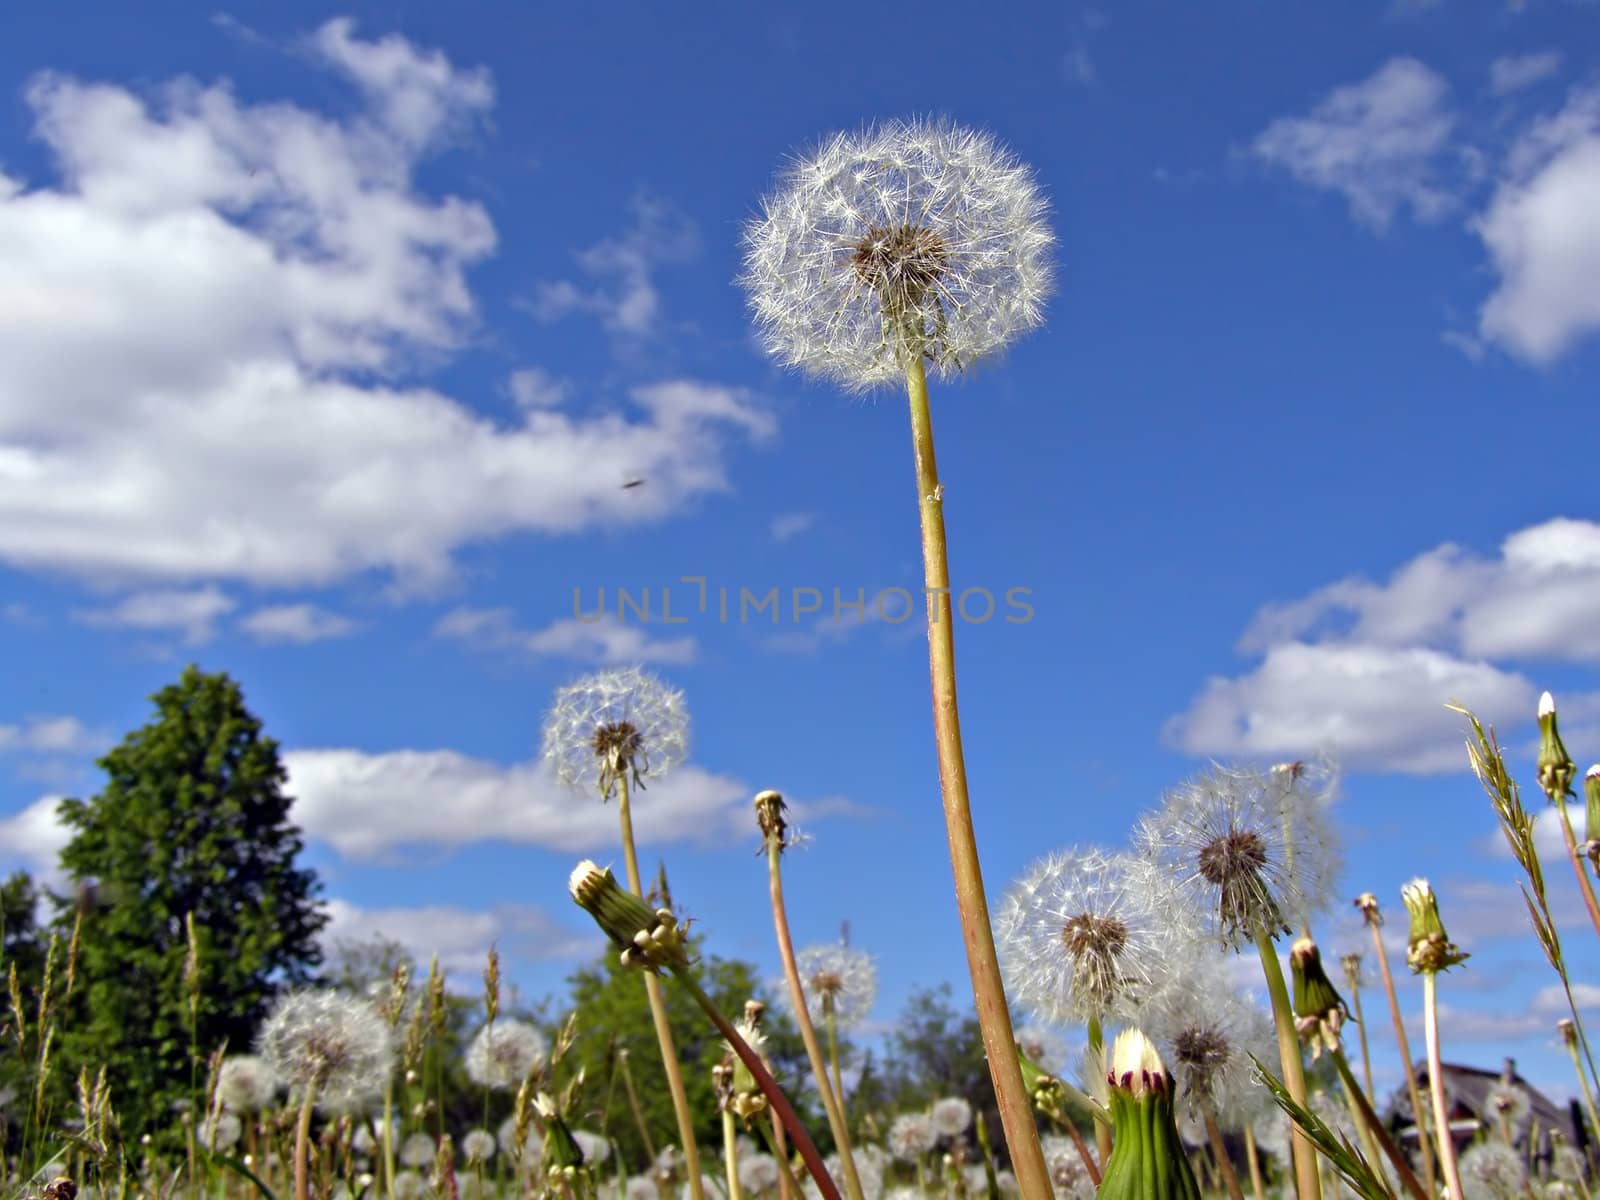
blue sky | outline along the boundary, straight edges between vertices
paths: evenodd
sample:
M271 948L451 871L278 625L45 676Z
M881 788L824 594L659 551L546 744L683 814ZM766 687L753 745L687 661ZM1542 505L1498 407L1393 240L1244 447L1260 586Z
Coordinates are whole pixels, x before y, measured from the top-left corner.
M916 986L966 978L949 882L918 622L831 622L831 597L921 584L911 458L901 397L847 398L764 359L736 285L740 231L788 155L870 119L937 113L993 132L1033 167L1051 202L1059 279L1045 328L933 400L957 588L1028 589L1032 620L962 624L958 651L969 768L991 901L1037 856L1072 843L1122 844L1134 819L1211 756L1275 762L1328 748L1344 761L1345 897L1374 890L1398 923L1400 883L1427 874L1472 962L1445 982L1447 1055L1493 1067L1506 1054L1561 1096L1570 1082L1552 1033L1559 1011L1447 699L1497 725L1530 789L1534 702L1554 688L1574 755L1600 755L1600 534L1586 452L1600 352L1600 45L1592 4L1273 6L1217 4L924 9L916 21L847 5L550 6L276 5L29 8L0 44L0 648L0 859L48 871L57 847L52 798L95 791L94 756L149 716L148 697L190 661L233 674L286 752L301 819L344 936L381 930L473 977L491 939L527 994L547 993L599 944L563 892L574 859L615 857L614 812L563 798L535 758L551 692L582 672L641 661L686 690L695 725L692 762L640 800L641 834L717 951L777 970L749 797L768 786L788 794L816 841L789 863L790 909L802 944L850 936L879 957L881 1024ZM721 620L692 610L697 576L711 588L822 592L823 616ZM1585 1001L1600 1003L1600 978L1566 867L1548 865ZM616 588L652 592L652 620L615 619ZM1325 952L1365 945L1343 916L1322 934ZM583 625L575 613L604 587L614 618ZM1376 996L1373 1046L1391 1053Z

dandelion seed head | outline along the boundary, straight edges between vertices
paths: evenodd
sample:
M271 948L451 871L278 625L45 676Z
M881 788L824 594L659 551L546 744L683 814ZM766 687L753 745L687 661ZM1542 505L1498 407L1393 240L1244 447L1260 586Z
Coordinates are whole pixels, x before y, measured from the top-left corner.
M871 957L863 951L844 945L808 947L797 954L798 973L804 989L807 1010L814 1024L823 1024L830 1007L839 1029L854 1027L868 1016L876 1000L876 969Z
M688 716L683 694L638 668L609 670L585 677L558 690L544 725L542 752L564 785L609 799L621 778L635 788L664 775L687 756Z
M224 1111L214 1115L206 1121L201 1134L202 1143L216 1151L227 1151L237 1143L242 1133L242 1123L239 1117L230 1111Z
M1043 1020L1065 1024L1129 1019L1159 992L1183 927L1181 911L1162 911L1157 902L1156 877L1147 865L1129 856L1075 848L1049 856L1033 865L1005 896L996 918L997 950L1011 995Z
M1206 928L1225 948L1238 949L1252 942L1260 931L1274 936L1327 910L1338 867L1337 845L1322 804L1287 772L1215 766L1169 792L1160 810L1142 819L1134 835L1139 852L1162 871L1171 901L1187 900L1201 914Z
M1485 1099L1488 1112L1494 1114L1497 1119L1506 1121L1514 1133L1523 1129L1531 1114L1531 1097L1525 1088L1505 1081L1496 1081L1488 1090Z
M1527 1176L1521 1154L1500 1142L1480 1142L1461 1155L1458 1165L1465 1200L1515 1200L1523 1194Z
M517 1144L515 1115L506 1118L496 1130L496 1139L502 1154L524 1168L530 1168L541 1160L543 1152L542 1140L531 1121L525 1132L521 1148Z
M396 1173L392 1185L392 1193L396 1200L424 1200L430 1190L422 1175L416 1170L407 1169Z
M1196 952L1182 958L1160 1003L1144 1014L1148 1031L1157 1040L1178 1083L1178 1113L1199 1115L1209 1105L1223 1128L1236 1129L1251 1123L1259 1109L1263 1091L1253 1078L1251 1056L1273 1062L1275 1032L1270 1015L1249 996L1232 985L1221 959L1214 953Z
M437 1148L433 1139L430 1135L418 1132L412 1134L405 1138L398 1150L398 1157L403 1166L416 1169L422 1169L431 1166L435 1158Z
M303 1094L312 1087L321 1106L350 1107L377 1097L394 1067L395 1052L390 1029L377 1009L368 1000L331 989L290 992L279 998L258 1031L256 1051L273 1075Z
M1022 1052L1030 1061L1048 1074L1059 1076L1067 1067L1067 1051L1063 1040L1055 1031L1040 1025L1023 1025L1014 1029L1014 1039Z
M1041 1139L1041 1148L1053 1183L1056 1200L1093 1200L1097 1189L1089 1176L1081 1154L1069 1138L1059 1135L1047 1135Z
M252 1113L271 1106L276 1096L278 1081L264 1059L256 1055L243 1054L225 1057L219 1069L216 1088L218 1102L231 1112Z
M738 1170L741 1185L748 1191L754 1193L764 1193L776 1189L780 1179L780 1168L778 1162L772 1155L764 1153L754 1153L740 1155Z
M941 1138L954 1138L962 1135L972 1126L973 1112L971 1104L965 1098L952 1096L939 1099L929 1109L929 1119L933 1129Z
M886 1140L887 1147L892 1157L900 1161L913 1162L932 1149L938 1138L928 1113L902 1113L891 1123Z
M901 335L914 336L935 374L950 377L1043 322L1043 302L1050 290L1052 236L1045 220L1047 205L1029 170L989 135L948 122L921 119L887 122L855 134L837 133L791 163L744 232L745 261L742 278L764 346L779 360L859 391L902 381Z
M494 1135L483 1129L473 1129L464 1135L462 1141L462 1150L465 1162L472 1165L487 1163L493 1158L496 1150L496 1140Z
M656 1182L650 1175L644 1174L629 1176L626 1182L623 1194L626 1200L660 1200L660 1190Z
M469 1045L465 1057L465 1067L470 1080L476 1085L494 1090L515 1090L546 1057L549 1048L544 1037L532 1024L518 1020L500 1020L482 1027Z

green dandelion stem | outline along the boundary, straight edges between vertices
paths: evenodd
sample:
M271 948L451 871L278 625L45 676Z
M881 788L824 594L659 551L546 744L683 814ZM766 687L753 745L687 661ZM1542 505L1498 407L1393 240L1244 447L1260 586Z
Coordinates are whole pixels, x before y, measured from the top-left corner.
M1273 1013L1280 1060L1285 1088L1292 1099L1303 1108L1308 1100L1299 1041L1287 988L1270 931L1265 928L1258 928L1255 937ZM1316 1155L1311 1142L1296 1124L1293 1131L1291 1147L1299 1200L1320 1200L1321 1190Z

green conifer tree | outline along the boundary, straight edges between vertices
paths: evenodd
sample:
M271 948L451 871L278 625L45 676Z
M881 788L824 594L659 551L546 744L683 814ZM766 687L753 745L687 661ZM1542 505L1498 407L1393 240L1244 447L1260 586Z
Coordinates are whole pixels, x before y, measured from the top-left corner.
M206 1057L225 1041L230 1052L246 1051L271 999L281 989L310 979L320 961L318 934L327 922L314 873L294 865L304 842L293 821L277 746L245 704L241 688L225 674L209 675L190 665L177 683L153 695L157 715L98 762L109 778L92 800L64 799L57 812L72 836L60 856L63 871L76 886L84 917L76 1003L61 1034L68 1079L82 1066L108 1066L117 1107L130 1142L147 1132L163 1143L182 1132L178 1111L203 1100ZM197 973L186 969L189 950L185 921L191 913L198 949Z

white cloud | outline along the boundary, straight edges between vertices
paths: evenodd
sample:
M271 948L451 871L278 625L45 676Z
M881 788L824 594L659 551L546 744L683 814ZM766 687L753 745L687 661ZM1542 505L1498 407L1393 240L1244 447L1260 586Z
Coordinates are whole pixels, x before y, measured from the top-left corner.
M56 819L56 810L62 796L45 796L31 804L21 812L0 821L0 854L24 861L39 871L53 875L61 851L70 839L70 831Z
M607 238L576 254L579 267L592 283L586 287L569 280L539 282L531 302L531 312L540 321L552 321L578 311L596 314L609 332L641 337L664 331L661 295L653 277L658 267L688 261L700 251L698 234L688 219L658 200L637 196L632 203L634 222L627 232L616 238Z
M1600 270L1600 86L1574 91L1561 111L1532 125L1514 145L1487 209L1471 225L1487 249L1500 283L1480 311L1479 331L1484 338L1533 363L1550 363L1580 337L1600 328L1600 292L1592 284Z
M347 636L357 628L356 623L348 618L310 604L261 607L240 620L239 625L248 634L259 641L302 644Z
M541 368L524 368L512 372L508 379L507 387L515 403L522 409L559 407L568 399L571 389L565 382L555 378Z
M0 561L146 585L234 578L267 585L324 584L372 569L427 583L447 574L458 546L522 529L564 534L599 525L658 521L694 497L723 489L727 433L771 426L743 392L683 381L661 387L692 390L707 402L689 409L658 390L635 390L626 409L569 414L534 408L500 424L434 391L396 385L396 374L460 347L477 314L466 273L496 248L495 228L478 203L423 195L413 181L423 154L482 118L493 96L489 79L394 37L364 43L338 20L311 38L312 56L356 82L366 106L337 120L289 103L243 104L226 85L179 80L140 95L121 87L40 74L25 91L34 129L60 180L46 185L0 174ZM597 248L584 262L626 264L653 228L649 209L633 239ZM649 472L648 500L616 489L625 472ZM633 322L650 304L622 297L618 321Z
M1256 138L1253 149L1260 158L1283 167L1304 184L1343 194L1355 218L1379 231L1386 229L1398 209L1408 205L1418 220L1437 220L1449 207L1450 197L1435 181L1435 159L1446 144L1455 121L1447 105L1448 86L1443 77L1413 58L1393 58L1366 80L1337 88L1304 116L1279 118Z
M604 938L593 927L579 932L562 925L542 909L521 905L501 905L485 911L444 905L412 907L364 908L335 897L326 904L331 919L320 938L326 950L342 942L363 943L379 937L401 943L418 963L428 963L436 953L445 972L479 980L491 946L498 948L503 958L521 962L591 957L604 949Z
M1380 583L1356 577L1333 582L1296 601L1263 607L1237 644L1241 653L1261 656L1259 666L1237 677L1212 679L1186 711L1168 723L1167 738L1191 753L1289 756L1324 746L1336 748L1354 764L1416 773L1465 769L1462 719L1441 706L1452 699L1472 709L1486 724L1531 723L1539 690L1512 662L1600 662L1600 610L1591 601L1600 591L1600 523L1559 517L1510 534L1496 556L1483 556L1449 543L1422 553ZM1581 722L1593 717L1597 699L1579 694L1563 700L1563 710Z
M215 634L216 621L236 607L235 601L213 586L192 589L160 589L132 593L108 608L75 611L72 618L84 624L101 628L121 628L152 632L173 632L181 634L186 643L194 645L209 641Z
M536 631L518 627L510 608L478 609L462 607L445 614L435 626L435 635L459 640L482 649L515 649L537 657L556 657L608 665L642 663L690 663L697 657L697 643L693 637L652 638L643 624L626 624L610 612L584 619L564 618Z
M1497 58L1490 64L1490 88L1493 94L1501 96L1526 88L1556 73L1561 68L1562 54L1556 51L1546 51Z
M104 736L92 732L76 718L69 716L30 717L22 725L12 724L0 725L0 751L13 751L26 753L83 755L97 752L108 744Z
M292 815L309 836L328 842L347 859L377 860L410 846L449 847L494 840L535 845L574 853L603 851L615 844L617 832L615 809L562 788L541 761L503 765L449 751L402 750L375 755L352 749L314 749L286 753L290 793L297 798ZM679 767L635 799L634 827L640 842L726 844L754 834L747 809L752 791L743 782L690 765Z
M770 522L770 533L774 541L781 543L790 540L814 526L818 515L810 512L793 512L776 515Z

